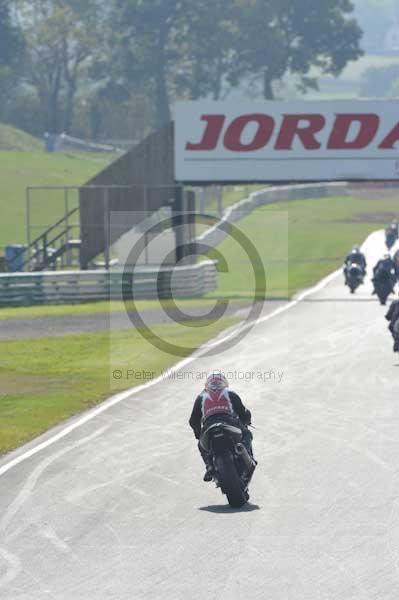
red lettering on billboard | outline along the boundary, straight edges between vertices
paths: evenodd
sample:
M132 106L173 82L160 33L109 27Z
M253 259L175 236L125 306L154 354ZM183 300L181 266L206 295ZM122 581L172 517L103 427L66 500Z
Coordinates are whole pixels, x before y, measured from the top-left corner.
M380 149L388 149L390 150L395 149L395 145L399 140L399 122L394 128L383 140L379 146Z
M264 114L250 114L238 117L231 123L226 132L224 139L224 144L225 148L231 151L244 152L256 151L266 146L270 140L274 130L275 123L273 118ZM242 142L243 133L246 127L251 123L255 123L257 127L255 134L250 142L246 143Z
M371 143L377 134L380 122L378 115L374 114L338 114L336 118L327 146L331 150L364 149ZM348 140L350 129L354 123L360 124L360 128L354 139Z
M305 149L312 150L320 149L321 144L315 137L324 127L326 122L324 117L319 114L309 114L289 115L285 114L275 148L277 150L291 150L296 136L300 139ZM307 122L305 126L301 125L303 121Z
M202 139L199 143L186 143L186 150L199 151L210 151L216 149L223 128L226 117L225 115L202 115L201 120L207 123Z
M326 146L326 150L362 150L370 146L376 137L380 127L380 117L373 113L343 113L336 115L335 120L331 128ZM273 135L276 125L274 118L268 114L254 113L240 116L236 118L228 125L223 140L223 147L232 152L252 152L260 150L268 145ZM299 140L305 150L320 150L322 145L317 136L326 126L326 118L320 114L284 114L274 149L278 151L292 151L295 140ZM207 114L200 117L206 124L202 139L197 143L188 142L185 149L189 151L214 151L221 142L226 121L226 115L220 114ZM380 150L394 150L396 145L399 141L399 122L386 136L378 146ZM256 127L250 141L243 141L246 128L252 125Z

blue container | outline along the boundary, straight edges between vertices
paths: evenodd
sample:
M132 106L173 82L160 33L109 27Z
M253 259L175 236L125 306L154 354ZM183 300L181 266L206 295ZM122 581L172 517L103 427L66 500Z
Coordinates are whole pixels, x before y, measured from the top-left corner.
M23 265L25 258L25 254L26 246L22 245L9 245L5 247L5 256L7 268L8 272L19 272L23 271Z

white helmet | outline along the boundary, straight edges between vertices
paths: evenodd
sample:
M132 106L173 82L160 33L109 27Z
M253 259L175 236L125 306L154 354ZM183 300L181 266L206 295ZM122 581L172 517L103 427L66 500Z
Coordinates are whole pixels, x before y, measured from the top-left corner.
M208 391L216 392L217 391L221 391L228 387L228 382L226 378L221 371L214 371L208 376L206 381L205 388Z

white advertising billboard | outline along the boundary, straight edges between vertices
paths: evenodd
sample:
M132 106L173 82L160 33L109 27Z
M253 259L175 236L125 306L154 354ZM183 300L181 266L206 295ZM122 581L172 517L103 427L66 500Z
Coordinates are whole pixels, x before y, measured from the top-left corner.
M286 102L276 101L254 102L177 102L175 114L175 170L176 182L252 182L354 180L390 180L399 178L399 100L377 101L304 101Z

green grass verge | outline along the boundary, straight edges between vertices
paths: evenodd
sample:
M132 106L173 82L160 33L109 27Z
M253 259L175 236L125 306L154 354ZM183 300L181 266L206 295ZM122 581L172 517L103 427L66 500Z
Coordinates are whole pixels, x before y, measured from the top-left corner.
M0 123L0 151L25 151L29 152L34 151L39 151L43 149L43 145L40 140L35 138L23 131L14 127Z
M254 185L246 185L223 188L222 193L222 208L224 209L248 197L252 193L266 187L265 184L258 184ZM210 200L206 203L206 213L213 215L213 214L218 215L218 204L216 199Z
M399 211L399 198L380 199L376 196L368 198L346 196L281 203L260 208L235 225L256 248L260 256L260 264L264 266L267 276L267 297L292 296L300 289L309 287L338 267L354 243L360 243L374 230L385 227ZM178 300L179 307L211 304L216 297L225 297L240 302L251 301L255 287L255 280L250 260L241 246L229 237L218 249L227 259L229 272L219 274L220 287L204 299ZM0 309L0 320L8 318L38 318L44 316L70 316L125 311L123 302L99 302L90 304L7 308ZM168 301L137 301L137 306L140 310L160 308ZM210 253L211 257L217 258L216 253Z
M291 296L301 289L310 287L323 277L339 267L354 243L362 243L371 232L383 227L399 214L399 198L385 199L342 196L322 199L315 199L265 206L255 211L236 225L258 251L260 260L253 268L245 250L229 236L217 249L228 261L228 272L220 274L220 284L217 293L211 293L209 297L216 296L252 298L255 290L255 273L260 273L263 266L267 276L267 297ZM210 256L217 259L217 254L211 251Z
M0 342L0 454L13 449L43 432L65 419L97 404L114 393L144 383L139 374L143 371L150 372L154 378L174 364L177 358L157 349L135 329L125 331L107 332L53 338ZM197 347L236 321L232 319L226 319L214 324L203 323L201 327L190 327L183 325L161 325L153 328L155 334L167 341L178 345ZM121 370L125 374L127 370L133 370L136 375L112 381L113 369Z
M0 152L0 247L14 243L26 243L26 208L25 195L27 186L74 186L83 184L109 163L111 156L63 154L59 153L50 154L42 151L32 152ZM63 191L31 191L32 205L33 225L38 227L37 231L39 235L45 226L52 224L63 215L65 198ZM77 202L77 193L70 192L70 203L71 209Z
M265 184L258 184L254 185L236 186L232 188L224 188L222 192L222 211L229 207L248 197L251 193L266 188ZM205 211L206 215L210 215L220 219L219 206L216 199L211 199L206 202ZM203 223L196 223L196 235L198 236L208 229L210 225ZM198 201L197 206L197 210L199 211L201 207Z
M227 260L229 271L220 275L220 288L205 299L184 300L181 305L213 303L216 297L232 298L236 301L252 301L255 281L252 266L244 248L252 244L260 255L255 263L255 272L260 272L263 264L267 277L267 298L291 295L300 289L309 287L342 264L342 260L353 244L362 242L372 231L384 227L395 215L399 215L399 198L380 199L376 197L341 197L307 200L268 206L257 210L236 225L240 238L238 243L230 237L217 248ZM176 358L156 349L135 330L113 333L111 355L109 333L101 333L55 338L0 342L0 452L4 452L24 442L62 420L101 401L111 394L110 377L111 368L154 371L154 375L175 363ZM0 311L1 317L82 314L124 309L122 303L98 303L86 305L7 309ZM168 340L176 340L183 345L197 345L213 336L233 322L226 319L214 325L201 328L167 325L154 327L154 332ZM119 381L119 390L141 382L135 379ZM140 303L140 309L160 306L156 301Z

